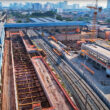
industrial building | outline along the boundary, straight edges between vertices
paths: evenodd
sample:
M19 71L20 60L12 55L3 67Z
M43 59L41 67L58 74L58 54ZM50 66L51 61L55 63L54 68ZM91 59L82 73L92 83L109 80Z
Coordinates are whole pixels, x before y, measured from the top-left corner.
M51 22L45 23L47 22L43 23L45 22L41 23L16 23L12 24L14 23L9 23L4 25L6 29L7 28L17 28L21 27L19 28L30 27L55 27L59 26L57 27L64 26L77 26L82 27L80 26L87 28L88 29L87 25L88 23L81 21L69 21L67 22L63 21L65 22L60 21L58 22Z
M86 44L82 44L81 49L81 54L82 54L87 57L85 58L89 58L88 57L93 60L97 63L101 65L102 67L106 68L106 72L108 76L109 75L110 77L110 51L106 49L95 44L88 44L84 43Z
M41 23L42 21L38 19L34 18L30 18L31 23L32 22Z
M110 9L110 0L107 0L107 8Z
M100 27L99 31L98 32L98 37L106 40L110 40L110 28L106 27Z
M28 23L17 23L11 24L13 23L7 24L5 24L5 28L11 28L9 29L13 28L11 29L16 28L16 29L19 28L26 28L24 29L32 28L44 31L48 31L52 33L57 32L55 31L63 32L64 30L68 30L66 31L70 30L73 31L77 29L77 27L80 33L82 30L86 30L87 32L88 28L87 23L86 22L78 21L64 22L58 21L60 22L44 22L40 21L42 22Z
M67 22L63 21L51 22L53 21L45 22L44 22L39 19L33 18L31 19L37 22L33 23L15 23L14 25L10 23L11 24L5 24L5 28L11 28L9 29L13 28L11 29L16 28L16 29L19 28L24 28L25 30L31 28L37 29L37 30L46 32L50 34L51 35L53 34L57 40L81 40L79 39L84 38L88 39L91 35L91 33L87 34L89 33L82 33L82 31L88 31L88 27L87 25L88 23L80 21L75 21Z
M42 22L59 22L61 21L54 18L46 17L44 18L30 18L30 21L33 22L39 23Z

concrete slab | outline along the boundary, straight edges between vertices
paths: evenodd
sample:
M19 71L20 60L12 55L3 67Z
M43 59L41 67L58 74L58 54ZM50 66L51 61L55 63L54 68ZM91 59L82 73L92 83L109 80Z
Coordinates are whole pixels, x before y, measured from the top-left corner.
M97 53L106 57L106 58L110 59L110 51L101 47L94 44L84 44L85 48L86 46L87 48L92 50Z
M70 56L66 54L65 54L68 59L70 60L73 65L74 66L80 71L81 71L83 75L87 77L90 81L91 82L97 87L98 87L98 88L106 98L110 101L110 78L106 77L106 71L105 71L101 69L102 70L98 70L92 66L94 65L92 62L88 61L85 62L85 59L81 58L78 57L78 54L74 54L71 56ZM81 64L82 63L86 63L84 64L90 68L90 69L94 71L94 75L92 74L84 68Z
M37 72L39 76L42 81L43 86L44 86L49 98L52 103L52 104L55 108L57 110L70 110L70 107L67 102L61 90L56 83L54 79L53 81L53 79L49 72L42 61L43 60L36 58L38 59L32 59L32 61Z

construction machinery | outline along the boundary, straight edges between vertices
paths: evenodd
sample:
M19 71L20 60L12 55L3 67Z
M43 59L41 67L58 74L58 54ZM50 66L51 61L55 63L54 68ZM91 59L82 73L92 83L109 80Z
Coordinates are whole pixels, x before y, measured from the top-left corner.
M62 56L62 54L58 49L54 48L53 49L53 50L57 55Z
M80 43L79 41L78 44L84 42L84 43L87 42L95 42L97 38L97 25L96 27L97 21L97 14L102 11L102 7L98 7L98 0L96 0L96 2L95 6L88 6L86 7L92 10L94 10L93 17L92 28L91 33L92 31L91 38L87 39L83 38Z
M53 36L51 36L47 38L50 38L56 42L58 42L56 38Z
M97 29L96 25L97 21L97 16L98 12L101 12L102 11L102 7L98 7L98 0L96 0L96 2L95 6L87 6L87 8L94 10L93 17L92 28L91 32L92 32L91 40L89 41L95 42L95 41L97 38Z

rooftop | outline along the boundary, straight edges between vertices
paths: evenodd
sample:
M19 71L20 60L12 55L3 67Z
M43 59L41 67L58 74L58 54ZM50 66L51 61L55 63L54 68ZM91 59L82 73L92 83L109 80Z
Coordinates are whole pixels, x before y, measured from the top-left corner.
M110 51L106 49L104 49L104 48L94 44L84 44L85 46L91 49L96 52L97 52L110 59Z
M30 20L37 23L42 22L41 20L34 18L30 18Z
M87 22L79 21L60 21L58 22L48 22L34 23L7 23L4 25L6 29L7 28L12 28L19 27L17 28L30 27L42 27L40 26L44 27L47 26L45 27L52 26L87 26L88 23Z
M61 21L54 18L46 17L44 18L30 18L31 21L39 23L40 22L59 22Z
M62 91L59 87L55 80L52 78L52 76L46 66L42 58L37 57L33 57L32 60L34 67L36 70L40 80L41 80L41 82L44 87L46 92L47 92L48 96L48 97L50 100L53 106L57 109L63 110L67 109L65 110L70 110L71 107L68 102L65 98L65 96Z

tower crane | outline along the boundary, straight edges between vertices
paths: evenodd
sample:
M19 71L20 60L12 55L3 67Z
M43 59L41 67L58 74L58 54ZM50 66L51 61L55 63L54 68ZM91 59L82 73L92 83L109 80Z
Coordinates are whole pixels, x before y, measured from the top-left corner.
M101 12L102 11L102 7L98 7L98 0L96 0L96 2L95 6L87 6L87 8L92 9L94 10L93 17L92 30L91 29L92 33L91 39L93 43L97 37L97 30L96 26L97 20L97 16L98 12Z

